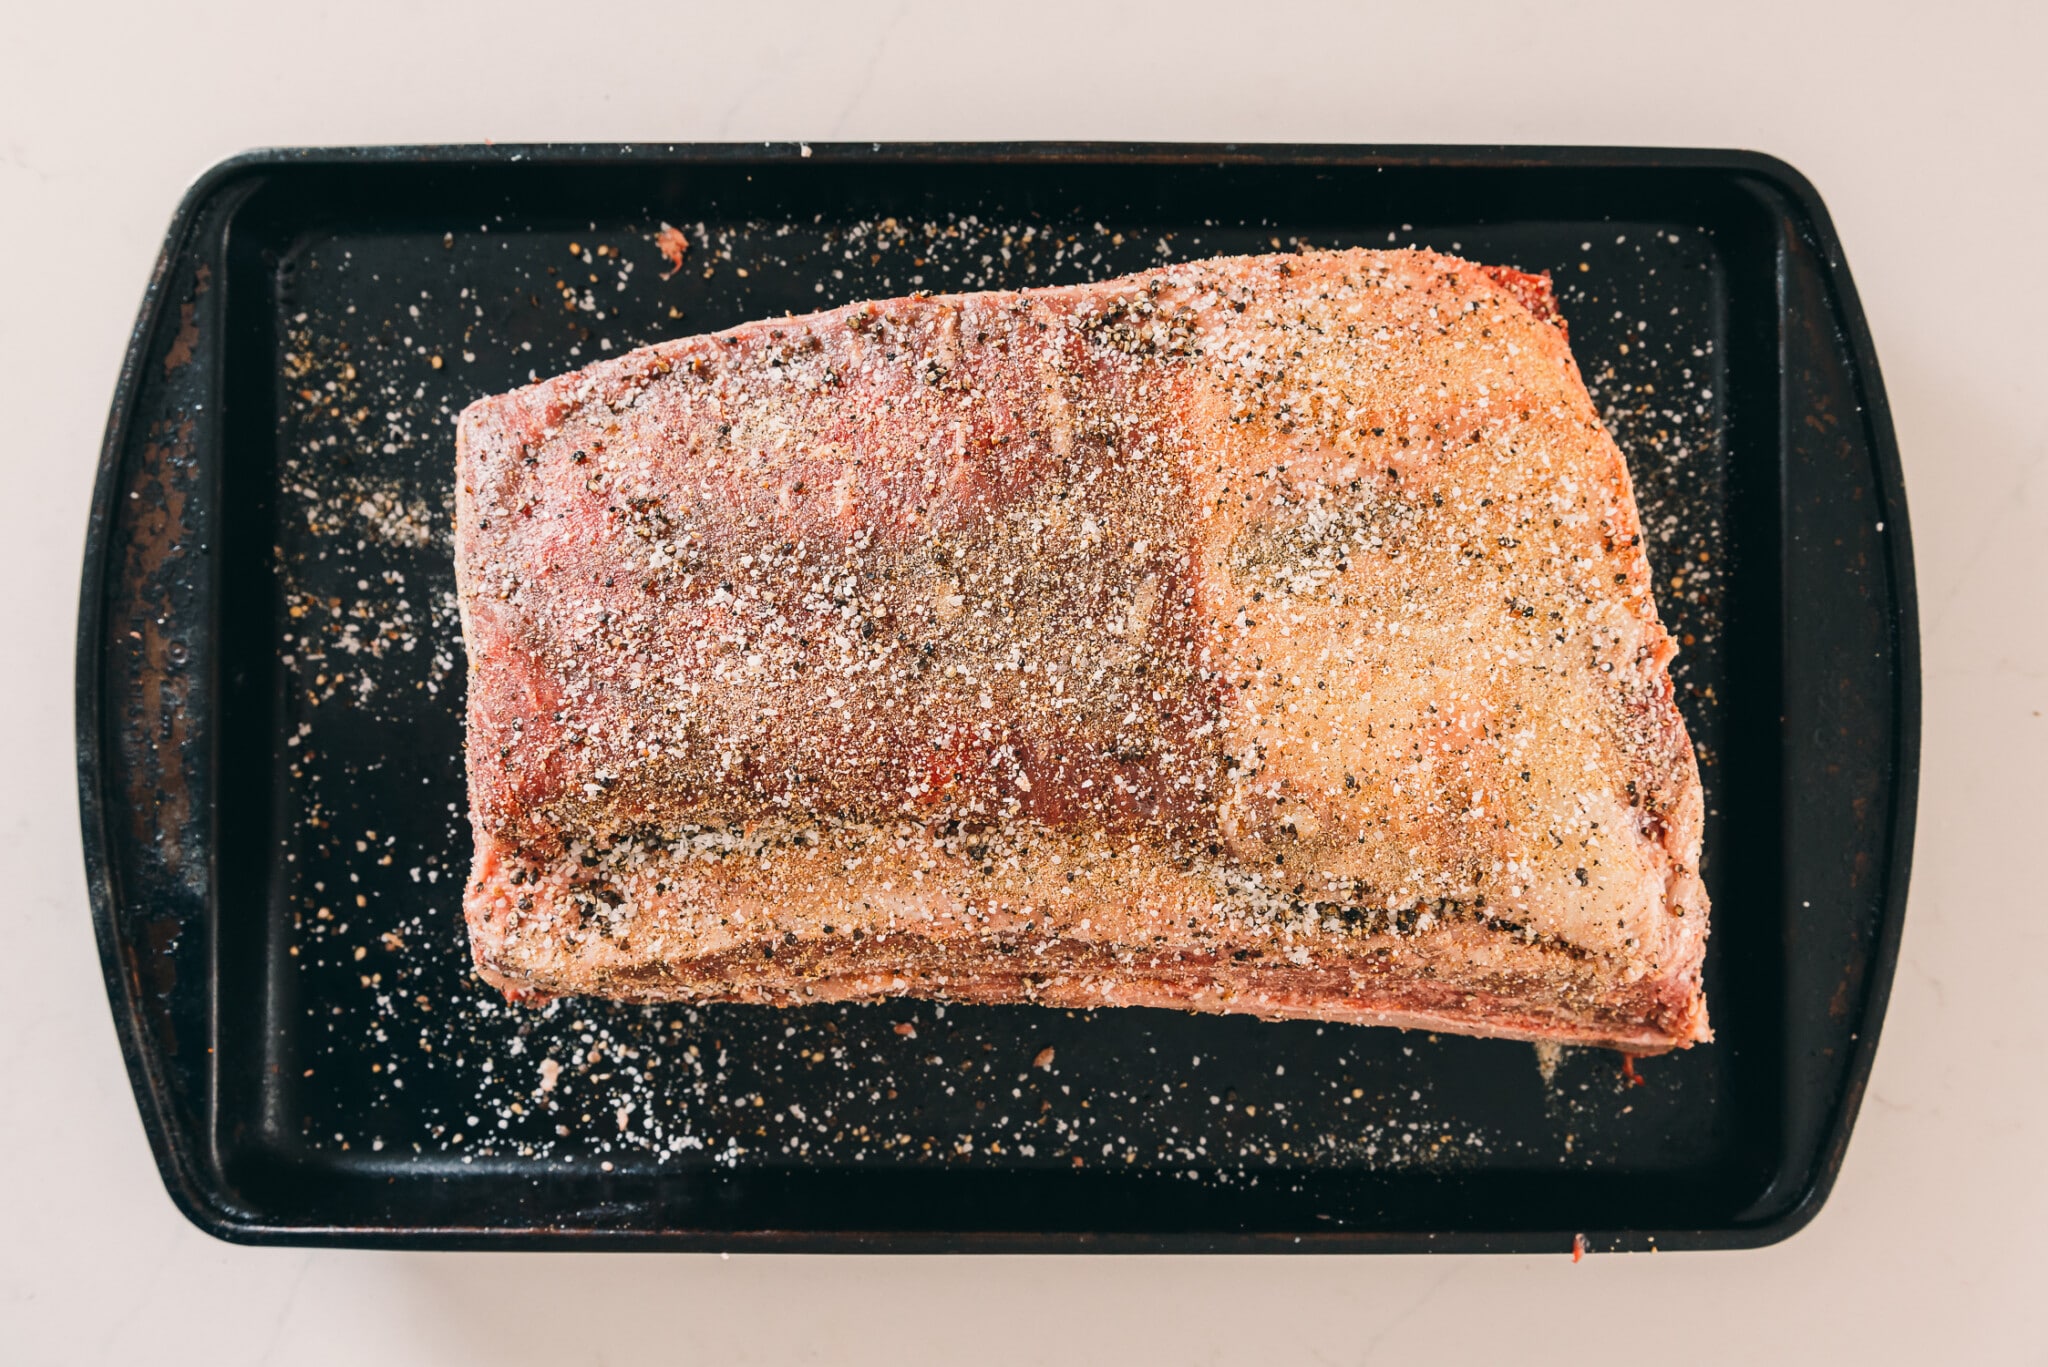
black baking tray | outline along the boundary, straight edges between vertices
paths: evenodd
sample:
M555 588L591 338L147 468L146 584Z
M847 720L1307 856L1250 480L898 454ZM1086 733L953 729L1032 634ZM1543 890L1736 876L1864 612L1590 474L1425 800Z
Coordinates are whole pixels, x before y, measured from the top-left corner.
M1837 1174L1871 1065L1901 932L1915 800L1920 705L1914 587L1898 457L1870 339L1834 233L1814 188L1779 160L1723 151L1302 146L784 145L393 148L252 153L209 171L178 209L115 395L87 540L76 665L80 794L93 912L110 1001L150 1144L178 1208L220 1237L270 1243L797 1250L1464 1251L1752 1247L1787 1237L1815 1214ZM1713 1044L1628 1067L1618 1055L1385 1030L1124 1010L877 1006L642 1008L572 1000L538 1012L502 1004L470 974L458 907L467 843L461 752L462 659L448 550L453 414L468 400L649 341L874 295L1068 282L1199 256L1284 245L1417 245L1553 274L1582 369L1633 470L1665 621L1687 645L1674 674L1707 782ZM660 251L664 223L688 240L679 270Z

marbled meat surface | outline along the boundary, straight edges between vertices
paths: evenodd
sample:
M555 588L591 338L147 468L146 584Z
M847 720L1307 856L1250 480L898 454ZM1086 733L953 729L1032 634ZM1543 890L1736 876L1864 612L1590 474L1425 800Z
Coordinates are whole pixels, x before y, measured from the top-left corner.
M1666 669L1675 647L1659 623L1627 470L1585 391L1544 279L1422 251L1354 251L1211 259L1079 287L885 300L663 343L469 406L458 424L457 566L468 662L468 766L476 858L464 905L478 969L508 993L778 1003L908 996L1077 1007L1141 1005L1395 1025L1655 1052L1709 1038L1700 978L1709 907L1698 873L1702 787Z

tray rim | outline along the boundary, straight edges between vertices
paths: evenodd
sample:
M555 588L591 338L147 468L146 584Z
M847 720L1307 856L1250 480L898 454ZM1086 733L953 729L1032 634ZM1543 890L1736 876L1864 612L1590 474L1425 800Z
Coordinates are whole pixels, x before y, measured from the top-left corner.
M532 1227L292 1225L265 1220L224 1200L171 1109L159 1061L145 1045L140 984L124 967L103 780L103 647L117 480L130 443L149 350L168 304L167 283L207 209L239 183L278 169L395 166L481 167L781 163L909 165L1166 165L1466 169L1715 171L1756 179L1786 198L1810 235L1861 401L1878 511L1886 528L1884 573L1896 659L1892 810L1881 871L1885 888L1856 1031L1816 1165L1804 1175L1799 1197L1778 1215L1757 1224L1665 1231L1581 1231L1588 1250L1649 1244L1678 1249L1755 1249L1792 1237L1815 1218L1837 1181L1874 1062L1901 944L1916 824L1921 730L1921 669L1917 592L1902 464L1870 329L1829 213L1813 182L1782 158L1752 150L1612 145L1010 141L420 144L256 148L221 160L195 178L180 199L150 275L116 383L98 461L84 549L74 679L75 739L85 871L102 976L135 1102L168 1196L195 1227L229 1242L293 1246L890 1252L1561 1252L1565 1232L1367 1230L1142 1232L765 1230L709 1231L575 1230L558 1225Z

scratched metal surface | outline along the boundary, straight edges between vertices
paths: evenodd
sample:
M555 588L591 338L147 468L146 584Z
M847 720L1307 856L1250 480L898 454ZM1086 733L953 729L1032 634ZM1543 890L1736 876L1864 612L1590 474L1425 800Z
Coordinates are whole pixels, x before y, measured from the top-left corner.
M1263 196L1258 178L1171 171L790 175L787 166L590 184L440 181L405 202L262 189L221 259L168 281L161 356L155 419L128 465L119 580L132 591L107 636L131 722L108 764L139 843L158 830L152 886L184 901L143 928L163 1032L141 1055L195 1068L178 1017L219 1046L205 1066L213 1100L188 1118L214 1145L218 1203L250 1223L423 1227L1302 1230L1434 1231L1706 1225L1766 1190L1775 1176L1781 972L1734 969L1778 935L1783 869L1729 856L1776 822L1780 753L1755 724L1779 703L1778 624L1756 608L1778 591L1775 442L1758 417L1776 372L1744 358L1760 275L1756 230L1718 198L1636 197L1655 213L1514 216L1480 197L1291 182ZM1075 282L1201 256L1288 246L1416 245L1552 274L1583 373L1631 466L1665 622L1685 647L1674 672L1708 787L1707 878L1716 909L1707 983L1720 1043L1645 1063L1631 1080L1614 1054L1578 1050L1544 1065L1529 1045L1373 1029L1123 1010L935 1006L635 1007L586 1000L512 1009L470 973L458 902L468 849L461 752L462 660L450 558L454 413L471 399L659 339L875 296ZM220 425L215 479L181 443L179 415ZM165 766L219 709L219 765ZM214 623L199 668L189 642L155 623ZM660 248L664 222L689 242L678 267ZM196 976L231 999L216 1008L189 998ZM204 922L212 961L203 963L189 931ZM228 522L217 557L194 552Z

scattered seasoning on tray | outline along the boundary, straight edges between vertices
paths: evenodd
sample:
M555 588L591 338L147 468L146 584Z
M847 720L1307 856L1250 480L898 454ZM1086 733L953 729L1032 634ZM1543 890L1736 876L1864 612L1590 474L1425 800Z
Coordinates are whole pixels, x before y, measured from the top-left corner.
M1313 1168L1456 1168L1509 1147L1536 1161L1591 1166L1660 1113L1646 1104L1626 1119L1617 1097L1644 1080L1631 1069L1611 1086L1591 1050L1539 1055L1543 1106L1557 1130L1550 1152L1442 1119L1471 1108L1445 1091L1439 1051L1513 1046L1308 1023L1206 1022L1172 1013L909 1006L639 1007L587 1000L513 1006L471 975L458 904L469 855L461 766L461 645L451 571L452 418L469 399L651 341L770 315L904 293L1070 283L1213 254L1312 245L1253 225L1209 225L1182 235L1141 235L1112 225L953 217L921 222L607 224L560 236L506 227L305 243L280 269L279 455L284 477L274 525L284 720L278 757L292 802L282 840L284 933L305 1019L289 1102L309 1146L474 1161L741 1165L782 1162L1059 1168L1110 1166L1223 1186L1267 1186ZM1724 401L1706 382L1719 363L1694 321L1615 294L1603 262L1622 252L1655 253L1650 274L1704 269L1710 245L1677 233L1594 247L1550 265L1594 399L1630 461L1665 623L1686 647L1673 669L1712 797L1713 679L1726 569L1722 527L1686 516L1715 470ZM1091 1045L1103 1020L1115 1021L1120 1058ZM1467 247L1476 260L1512 255Z

